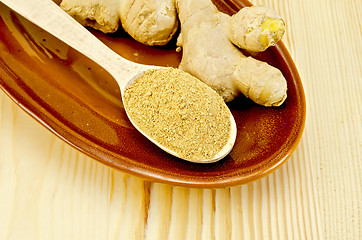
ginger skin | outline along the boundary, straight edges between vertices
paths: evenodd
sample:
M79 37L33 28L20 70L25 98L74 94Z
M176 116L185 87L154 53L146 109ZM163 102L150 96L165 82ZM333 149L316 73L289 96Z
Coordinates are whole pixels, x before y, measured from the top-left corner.
M84 26L88 26L101 31L105 33L111 33L116 31L119 27L120 18L119 17L118 11L121 1L122 0L63 0L60 5L60 7Z
M172 38L178 27L178 23L176 9L174 4L174 0L164 0L160 1L154 0L122 0L122 3L119 12L123 28L127 32L136 40L144 44L152 46L157 45L161 46L167 44Z
M223 97L225 101L231 101L241 93L258 104L266 106L278 106L282 104L286 98L287 86L286 81L280 71L264 62L259 61L251 57L245 57L237 47L229 40L230 22L234 20L229 16L218 11L210 0L176 0L181 27L181 32L176 44L183 49L182 58L179 68L195 76L210 86L215 90ZM255 11L254 8L246 8L250 11Z

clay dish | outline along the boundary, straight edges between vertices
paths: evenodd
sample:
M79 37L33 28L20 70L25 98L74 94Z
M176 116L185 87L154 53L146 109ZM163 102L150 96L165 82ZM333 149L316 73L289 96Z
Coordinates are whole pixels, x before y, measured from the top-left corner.
M282 106L277 108L268 108L257 105L242 96L228 104L234 116L238 131L235 146L228 156L219 162L208 164L196 164L175 158L158 148L132 127L125 113L117 84L105 71L88 59L68 47L0 4L0 87L12 100L40 123L70 145L93 158L113 168L153 181L192 187L225 187L247 183L265 176L278 168L292 155L302 136L306 115L306 103L301 79L291 57L282 42L264 52L253 57L265 61L281 70L288 82L288 98ZM97 37L115 51L125 58L138 63L177 67L181 57L175 50L175 41L163 48L147 47L134 41L121 30L109 36L94 32ZM231 14L243 7L252 5L245 0L224 1L213 1L221 11Z

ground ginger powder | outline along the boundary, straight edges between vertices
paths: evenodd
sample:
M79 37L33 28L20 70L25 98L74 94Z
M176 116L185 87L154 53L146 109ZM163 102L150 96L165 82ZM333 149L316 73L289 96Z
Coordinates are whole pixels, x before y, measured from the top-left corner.
M196 78L187 73L175 68L163 68L165 69L149 70L126 89L124 96L124 103L127 107L128 115L137 126L150 137L178 154L180 158L193 161L200 161L210 159L222 149L229 138L231 126L230 121L230 112L228 108L221 97L213 90Z

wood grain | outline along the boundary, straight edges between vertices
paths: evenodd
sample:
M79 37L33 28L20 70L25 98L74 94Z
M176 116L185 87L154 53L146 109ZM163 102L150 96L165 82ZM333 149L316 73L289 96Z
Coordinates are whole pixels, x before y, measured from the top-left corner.
M190 189L149 182L111 169L76 151L46 130L15 105L4 93L0 92L0 239L203 239L362 239L362 171L361 142L362 44L362 2L357 0L326 1L296 0L253 0L253 4L264 4L277 10L287 21L287 33L283 40L295 61L303 81L307 100L307 119L305 131L299 147L285 165L265 178L249 184L225 189Z

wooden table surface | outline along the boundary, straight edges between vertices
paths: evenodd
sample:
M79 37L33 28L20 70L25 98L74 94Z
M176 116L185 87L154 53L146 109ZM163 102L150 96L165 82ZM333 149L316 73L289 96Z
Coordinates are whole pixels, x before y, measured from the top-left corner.
M260 180L245 185L222 189L191 189L150 182L116 171L93 160L64 143L34 120L12 102L4 93L0 92L0 239L153 239L220 239L362 239L362 129L361 102L362 88L362 1L358 0L253 0L253 4L264 4L277 10L287 22L287 33L283 40L296 64L302 79L307 99L307 119L304 134L299 146L287 163L270 175Z

